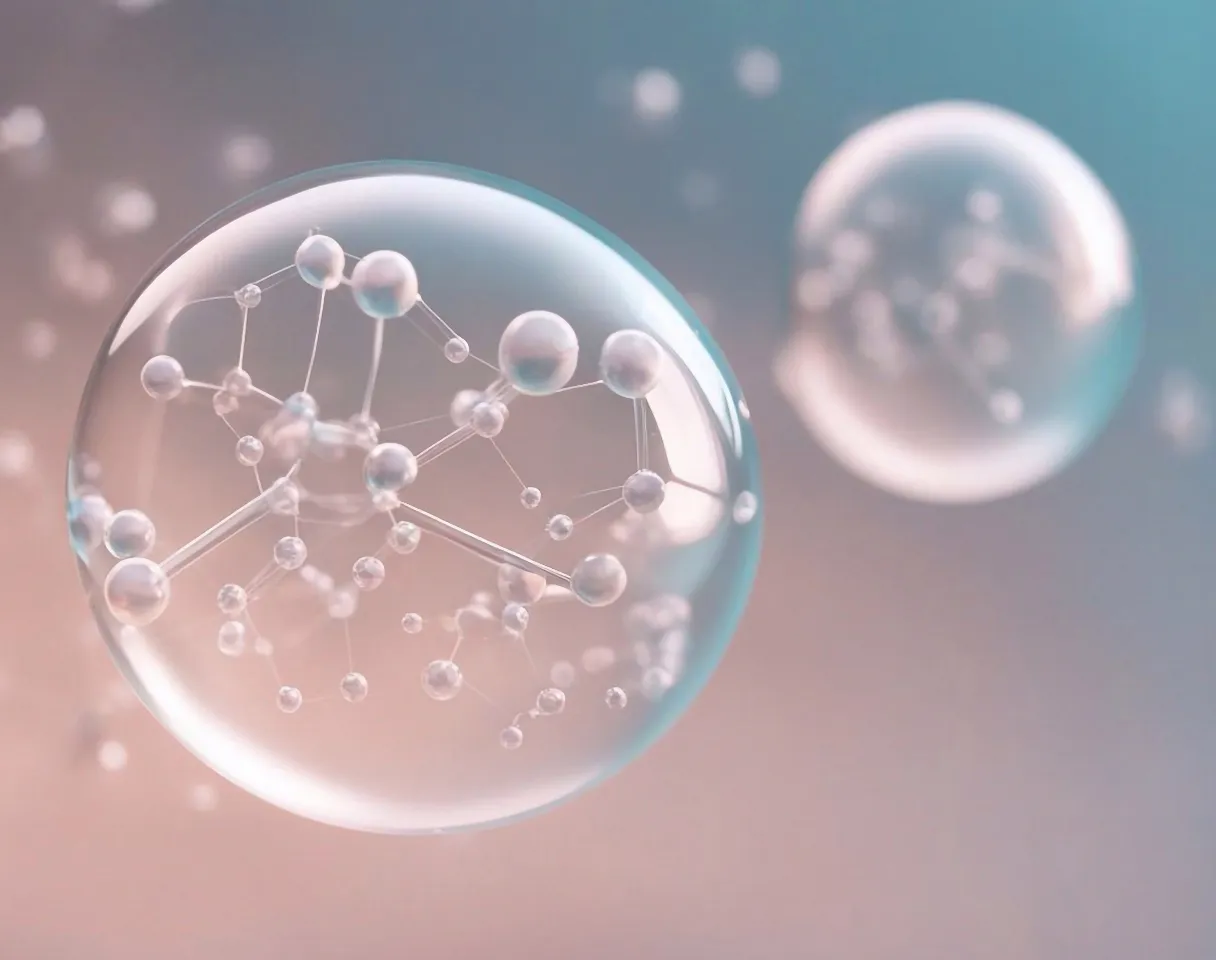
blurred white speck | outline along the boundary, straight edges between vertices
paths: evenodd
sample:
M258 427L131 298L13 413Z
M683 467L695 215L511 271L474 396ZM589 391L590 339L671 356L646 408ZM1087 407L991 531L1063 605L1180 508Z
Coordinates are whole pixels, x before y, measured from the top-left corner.
M44 320L35 319L26 322L22 327L20 342L22 354L27 358L36 361L43 361L49 358L56 350L58 343L58 335L53 325Z
M189 796L189 803L191 808L197 812L204 813L214 811L218 803L218 793L215 787L209 784L197 784L190 789Z
M101 219L101 229L111 235L123 235L143 232L153 225L157 216L156 201L147 190L135 184L121 183L111 185L103 189L100 197Z
M679 111L682 100L682 90L678 81L670 72L657 68L649 68L639 72L634 79L632 87L632 101L634 114L640 119L647 122L660 122L670 119Z
M98 762L102 769L108 772L117 772L122 770L127 766L128 754L126 747L119 741L107 740L100 745L98 751Z
M576 670L573 664L567 661L558 661L553 664L550 671L550 678L553 685L561 689L567 689L573 685L576 677Z
M38 108L31 106L17 106L0 120L0 151L31 149L39 145L46 136L46 124L44 115Z
M971 192L966 201L967 211L970 217L981 223L990 224L999 219L1003 210L1003 202L1000 196L993 191L978 189Z
M273 152L269 141L261 135L252 133L241 133L229 137L223 146L222 155L223 166L229 176L237 180L248 180L263 174L270 167L273 157Z
M781 83L781 63L775 53L763 47L752 47L744 50L737 57L735 63L735 78L741 89L750 96L759 99L771 97L778 91Z
M1179 454L1195 454L1207 446L1211 431L1211 401L1208 392L1189 372L1177 370L1167 373L1163 379L1158 401L1157 418L1158 428Z
M28 477L33 473L35 456L33 445L27 436L17 431L6 431L0 434L0 479L10 480Z
M113 291L115 279L109 265L103 261L91 257L82 239L76 234L68 233L54 240L51 247L51 271L53 279L65 290L88 302L102 301Z
M682 202L691 210L695 212L704 211L713 207L718 203L721 193L720 183L717 177L705 171L692 171L685 175L679 184L679 192Z

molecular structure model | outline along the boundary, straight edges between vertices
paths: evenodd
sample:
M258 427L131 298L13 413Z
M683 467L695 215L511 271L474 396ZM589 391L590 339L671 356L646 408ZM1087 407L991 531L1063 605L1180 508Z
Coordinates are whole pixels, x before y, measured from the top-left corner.
M947 227L936 237L926 237L914 224L923 223L929 211L913 213L882 197L871 198L861 212L865 228L849 225L831 234L816 255L818 262L799 275L796 294L800 307L814 314L830 310L849 327L854 350L880 374L895 379L907 373L929 354L946 365L997 424L1012 426L1023 420L1025 398L1006 381L1014 346L1002 322L1010 311L997 302L1002 286L1014 279L1031 279L1052 299L1067 286L1060 266L1015 241L1003 223L1004 201L997 192L977 186L965 195L965 220ZM937 283L920 277L907 251L922 249L926 241L937 254Z
M272 666L279 711L293 715L313 699L365 700L369 682L351 663L331 696L310 696L281 678L272 643L258 632L254 619L256 603L293 571L326 598L329 618L342 621L350 654L350 625L360 593L380 589L391 576L386 560L416 551L423 537L436 537L491 563L496 569L497 598L483 591L445 620L456 637L450 655L427 663L421 674L422 691L435 701L450 701L466 688L485 698L459 666L462 643L491 616L531 659L523 639L536 605L555 600L575 601L593 609L613 605L626 591L628 576L622 560L607 551L586 556L567 573L453 523L408 501L406 493L421 471L461 444L476 440L494 448L521 487L520 502L529 511L541 505L541 490L525 485L495 440L508 422L512 401L521 395L544 398L580 388L603 388L633 404L638 463L619 485L592 493L616 497L584 517L559 512L546 519L542 540L566 541L584 520L623 504L630 516L654 513L663 503L669 479L649 468L647 394L654 389L668 360L659 341L640 329L620 329L605 338L599 360L599 381L571 385L580 351L573 326L557 314L537 310L514 317L501 333L496 365L473 355L468 344L421 298L415 266L401 253L382 249L357 258L334 239L314 230L300 244L292 264L234 292L241 315L241 346L233 366L218 384L193 380L174 356L155 355L141 368L142 389L153 402L168 404L189 391L210 393L213 409L235 436L234 458L253 475L256 495L164 558L155 561L156 530L153 518L134 508L112 512L100 494L86 494L71 505L73 527L88 546L104 547L117 561L104 578L102 597L114 620L128 628L148 628L170 608L173 582L204 556L270 515L294 519L294 531L274 542L272 557L250 583L217 583L216 603L222 616L216 643L221 654L240 656L249 646ZM454 429L417 453L400 443L383 441L372 409L387 323L400 319L441 333L445 359L455 365L471 360L492 370L487 387L458 391L448 410ZM317 290L319 300L311 358L299 391L281 400L260 388L244 368L246 336L266 293L284 281L302 281ZM346 286L359 309L376 323L362 408L345 420L324 420L310 391L327 299ZM348 582L328 576L310 564L305 505L343 519L337 529L382 522L385 536L379 551L353 559ZM334 494L310 492L306 483L309 460L324 461L348 449L362 454L362 490ZM542 688L532 704L505 708L500 743L510 751L523 745L525 720L560 714L567 695L556 685ZM241 433L230 418L251 397L274 411L254 433ZM690 616L687 600L669 596L645 612L677 626ZM677 664L655 661L643 677L642 689L660 692L672 683ZM734 523L747 523L758 512L755 496L746 492L730 506ZM622 710L630 697L625 688L613 685L602 692L607 709ZM406 634L421 633L428 618L403 608L399 625ZM274 478L263 476L272 455L287 468Z

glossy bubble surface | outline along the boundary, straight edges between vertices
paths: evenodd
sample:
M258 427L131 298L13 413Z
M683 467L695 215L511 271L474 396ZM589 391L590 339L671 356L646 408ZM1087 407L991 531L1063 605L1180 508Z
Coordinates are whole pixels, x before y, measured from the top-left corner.
M763 513L754 443L732 375L687 306L666 282L619 241L552 200L488 175L443 166L383 164L322 171L279 184L216 216L175 248L134 294L104 345L85 392L69 472L69 509L77 557L103 632L126 675L164 725L217 772L271 803L315 820L386 834L432 832L498 824L557 803L620 769L662 734L705 685L731 637L752 584ZM138 509L156 528L155 544L133 573L103 586L116 560L80 518ZM604 342L623 329L643 331L663 354L628 398L600 384ZM643 496L646 514L629 508L620 491L642 469L662 479L663 497ZM320 256L297 268L295 255L310 236L333 238ZM403 287L386 266L357 272L367 255L414 270ZM239 366L250 378L239 397L224 389L224 376ZM243 307L231 296L253 283L262 292L256 308ZM259 457L232 456L240 437L257 438ZM559 317L570 329L547 320L509 325L537 311ZM741 520L733 505L746 493L758 506ZM565 518L562 539L545 530L558 513ZM341 281L332 281L338 249L346 261Z
M795 232L792 337L776 368L781 385L814 436L843 464L872 484L911 499L942 502L985 501L1017 493L1051 476L1083 451L1105 425L1127 386L1138 355L1142 324L1136 309L1131 242L1118 208L1094 173L1057 138L1025 119L995 107L961 102L929 104L887 116L852 136L823 165L804 194Z

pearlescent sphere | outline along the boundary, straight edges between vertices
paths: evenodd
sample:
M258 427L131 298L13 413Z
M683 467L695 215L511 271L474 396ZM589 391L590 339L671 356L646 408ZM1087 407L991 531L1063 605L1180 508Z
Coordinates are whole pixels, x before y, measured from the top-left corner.
M606 606L615 602L624 593L627 583L627 573L622 563L616 556L609 554L600 554L587 557L577 564L573 571L571 588L575 595L585 604L593 607Z
M275 185L221 213L168 254L123 304L88 380L68 465L68 511L74 551L109 650L164 726L222 777L288 812L355 830L409 835L503 825L578 795L625 767L664 734L710 682L746 603L759 550L762 509L743 525L732 516L740 492L761 492L754 439L733 376L694 313L665 279L620 241L556 202L496 177L439 165L385 164L317 172ZM646 342L621 331L641 331L662 349L656 382L639 403L603 385L602 360ZM103 543L110 506L139 509L157 528L151 566L125 571ZM329 237L344 251L347 281L321 291L295 261L307 239ZM621 501L624 483L641 468L664 481L663 501L646 514ZM160 398L181 387L172 403L150 397L140 372L155 357L171 357L181 372L149 381ZM256 309L244 307L232 294L253 282L261 287ZM216 390L240 402L221 420L212 406ZM628 690L629 710L611 711L604 691ZM636 422L648 426L646 445L636 443Z
M388 546L396 553L404 555L411 553L418 548L421 538L421 531L418 526L408 521L396 521L389 530L386 541Z
M499 737L500 742L503 748L509 751L513 751L518 749L524 744L524 732L518 725L510 725L502 730Z
M344 278L345 266L345 255L340 244L332 238L321 234L315 234L306 238L297 249L294 258L294 265L301 278L311 286L321 290L333 290L340 286Z
M450 362L458 364L463 362L469 357L470 353L469 345L467 341L460 337L452 337L444 344L444 355Z
M480 437L491 438L498 436L503 430L507 416L506 406L500 401L494 400L484 400L477 403L472 409L469 424Z
M396 443L384 443L375 447L367 456L364 463L364 483L370 491L385 491L396 492L410 484L416 479L418 471L417 461L413 453L403 445Z
M356 303L365 314L378 319L392 319L403 316L416 304L419 298L419 281L413 265L406 257L396 251L381 250L370 253L358 262L352 272L350 282Z
M454 662L446 660L437 660L429 664L424 670L422 676L422 684L425 692L432 700L443 701L450 700L457 696L463 685L463 676L461 670Z
M365 699L369 691L369 685L367 680L361 673L351 672L344 677L340 684L340 691L343 698L348 702L357 703Z
M185 375L181 363L171 356L159 355L151 358L144 364L141 374L141 382L146 393L155 400L166 401L171 400L180 395L184 387Z
M577 367L579 354L578 337L569 322L554 313L537 310L517 316L505 329L499 341L499 368L512 386L524 395L545 396L556 392L569 383Z
M781 387L815 439L856 476L891 493L914 500L955 503L989 501L1026 490L1052 476L1081 454L1109 420L1125 391L1138 357L1143 325L1136 305L1132 244L1117 205L1093 172L1063 143L1031 121L999 108L977 103L949 102L922 105L887 116L851 136L819 169L803 196L794 239L793 333L776 367Z
M170 596L169 580L162 568L150 560L138 556L121 560L109 571L104 583L104 597L110 613L116 621L127 626L144 627L153 624L168 608Z
M600 357L600 375L607 387L619 396L632 399L644 398L659 381L663 359L662 349L654 338L644 331L630 329L615 332L605 340Z
M622 488L622 498L629 507L641 514L652 513L660 508L665 498L666 486L662 477L650 470L638 470L628 478Z
M156 533L154 524L145 514L137 510L122 510L110 517L105 529L105 543L108 550L115 558L122 559L144 555L150 551L155 543Z
M276 544L273 551L274 563L283 570L292 571L300 569L306 561L308 556L306 544L300 537L288 536L280 539Z
M238 439L236 446L236 459L244 466L255 466L260 463L264 455L264 447L261 441L252 436L244 436Z
M352 570L353 581L359 589L369 591L377 588L384 582L386 574L385 566L379 558L367 556L358 559L354 564Z
M230 620L224 622L219 628L217 636L217 647L222 654L229 657L238 657L244 652L246 645L246 628L243 622L235 620Z

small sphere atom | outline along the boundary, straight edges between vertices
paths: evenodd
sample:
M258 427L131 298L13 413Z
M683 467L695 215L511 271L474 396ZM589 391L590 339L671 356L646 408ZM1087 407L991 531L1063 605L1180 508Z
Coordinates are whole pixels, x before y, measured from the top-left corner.
M507 407L499 400L481 400L473 407L470 417L470 424L473 430L480 436L484 438L492 438L498 436L504 428L507 416Z
M449 660L438 660L430 663L424 670L422 676L423 689L429 697L435 700L444 701L453 699L460 691L463 685L463 675L459 667L453 662Z
M610 709L617 710L624 709L628 702L628 697L626 691L619 687L612 687L605 693L605 703Z
M382 561L375 557L366 556L358 559L354 564L352 570L352 577L355 584L359 589L366 591L374 590L383 584L386 574L385 567Z
M665 481L655 472L643 469L637 471L628 478L622 488L622 498L629 507L641 515L657 511L664 501L666 490Z
M305 543L300 537L292 536L287 536L280 539L274 547L273 556L275 564L283 570L292 571L300 569L307 560L307 548Z
M229 657L238 657L244 652L246 644L246 628L244 623L238 620L227 620L220 626L217 636L217 645L220 652Z
M574 529L574 521L566 514L557 514L549 518L546 524L546 532L553 541L564 541L570 537Z
M458 337L452 337L444 344L444 354L447 360L455 365L463 362L470 356L470 350L468 342L462 338Z
M262 297L262 289L257 283L248 283L239 288L233 295L239 307L248 310L256 308L260 304Z
M303 704L303 695L298 688L291 686L282 686L277 693L276 703L280 711L286 714L295 714Z
M241 465L250 467L258 465L261 461L265 452L263 443L256 437L247 435L238 439L236 446L236 458Z
M410 612L403 616L401 625L404 632L412 635L421 632L423 625L423 619L418 613Z
M547 688L539 693L536 700L536 710L543 716L553 716L562 713L566 704L566 694L558 688Z
M246 609L248 601L247 594L244 588L237 584L226 584L220 588L217 597L217 605L220 611L227 616L234 617L241 615Z
M349 703L358 703L365 699L369 690L368 680L363 675L357 672L350 672L344 676L340 684L340 691L343 698Z
M141 373L141 383L146 393L155 400L166 401L171 400L179 396L184 388L185 376L183 367L175 358L166 355L154 356L146 362Z
M510 725L502 730L500 734L500 743L503 748L509 751L517 750L523 745L524 739L524 732L518 725Z
M540 505L542 497L541 491L535 487L526 487L521 491L520 498L521 505L528 510L534 509Z
M410 554L418 547L421 537L421 529L416 525L408 521L397 521L389 530L386 541L389 547L395 552L402 555Z

